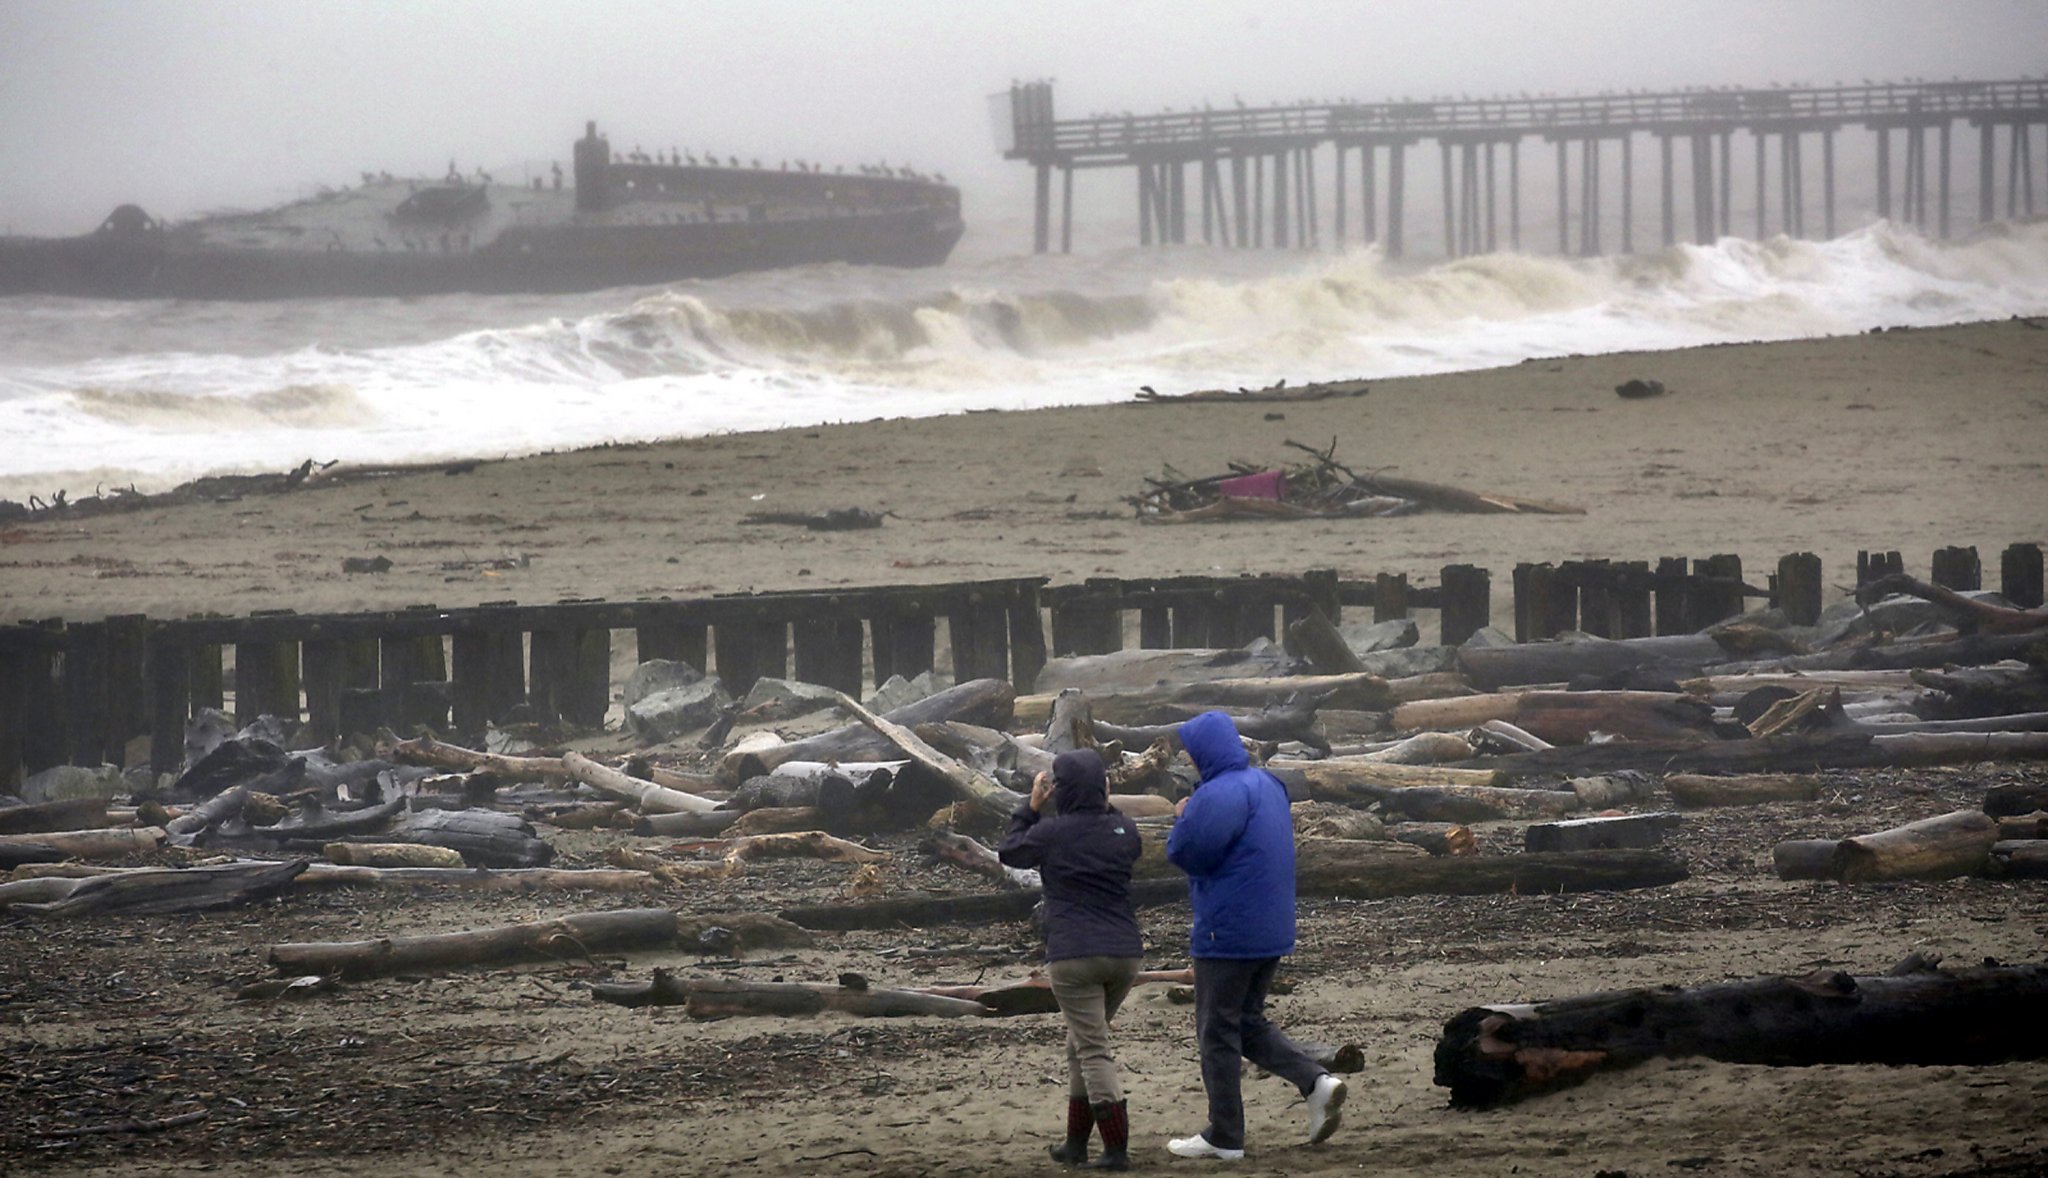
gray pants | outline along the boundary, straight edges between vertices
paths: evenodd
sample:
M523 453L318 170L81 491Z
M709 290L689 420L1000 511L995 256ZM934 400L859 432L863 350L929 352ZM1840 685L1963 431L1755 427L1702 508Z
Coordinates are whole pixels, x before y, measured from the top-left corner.
M1213 1147L1239 1149L1244 1147L1244 1122L1241 1095L1241 1058L1293 1084L1306 1098L1325 1070L1265 1018L1264 1004L1279 958L1248 960L1197 957L1194 961L1197 1030L1204 1086L1209 1104L1209 1123L1203 1135Z
M1069 1076L1069 1096L1092 1104L1119 1101L1122 1094L1110 1045L1109 1023L1132 987L1142 959L1094 956L1051 962L1047 969L1050 985L1067 1025L1066 1052Z

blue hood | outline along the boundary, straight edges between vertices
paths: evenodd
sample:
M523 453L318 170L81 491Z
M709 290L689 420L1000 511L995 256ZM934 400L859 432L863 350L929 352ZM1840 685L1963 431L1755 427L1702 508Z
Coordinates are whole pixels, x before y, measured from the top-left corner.
M1250 760L1232 720L1222 711L1209 711L1198 715L1180 725L1178 732L1181 741L1204 782L1224 772L1247 768Z

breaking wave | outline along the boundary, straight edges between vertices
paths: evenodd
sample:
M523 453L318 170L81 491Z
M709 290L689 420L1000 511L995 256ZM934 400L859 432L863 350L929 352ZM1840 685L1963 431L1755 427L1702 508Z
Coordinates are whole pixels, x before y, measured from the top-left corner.
M574 299L369 300L291 305L180 304L121 306L74 300L0 299L0 342L36 340L38 364L0 363L0 437L28 440L0 451L0 498L79 485L85 472L150 489L208 472L284 469L305 458L392 461L511 454L555 447L868 418L1126 399L1142 383L1173 390L1349 377L1381 377L1512 364L1533 356L1668 348L2048 313L2048 222L1994 226L1964 244L1939 243L1882 223L1828 242L1729 240L1603 260L1501 253L1424 266L1391 265L1372 249L1312 257L1183 249L1062 258L1002 259L917 273L822 267Z

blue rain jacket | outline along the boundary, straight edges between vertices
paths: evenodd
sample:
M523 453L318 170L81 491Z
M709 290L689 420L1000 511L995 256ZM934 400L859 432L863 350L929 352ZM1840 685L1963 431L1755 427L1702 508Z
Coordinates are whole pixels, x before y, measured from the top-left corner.
M1192 910L1191 956L1198 958L1259 959L1289 955L1295 948L1295 845L1289 802L1283 783L1263 769L1253 768L1229 716L1215 711L1200 714L1179 726L1180 738L1202 778L1167 840L1167 858L1189 875Z

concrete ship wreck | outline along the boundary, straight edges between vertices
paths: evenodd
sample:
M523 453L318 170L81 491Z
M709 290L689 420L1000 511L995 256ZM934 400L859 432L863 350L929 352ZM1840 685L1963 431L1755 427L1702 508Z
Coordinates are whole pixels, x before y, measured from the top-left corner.
M456 174L432 183L366 175L362 185L261 212L212 215L173 225L156 220L134 204L118 207L94 232L67 238L0 237L0 294L38 293L109 298L262 299L474 293L556 293L714 277L746 271L833 262L909 267L940 265L964 231L958 190L941 180L887 167L829 172L813 167L718 166L681 155L616 154L592 122L573 149L573 183L566 187L558 164L552 176L523 186Z

